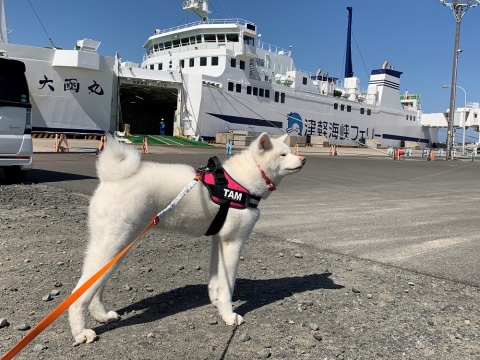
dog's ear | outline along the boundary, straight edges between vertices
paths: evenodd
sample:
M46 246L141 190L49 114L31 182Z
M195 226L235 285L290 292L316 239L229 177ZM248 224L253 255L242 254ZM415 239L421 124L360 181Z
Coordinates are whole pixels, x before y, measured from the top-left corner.
M264 132L259 136L258 140L257 138L258 144L258 148L261 149L266 150L271 148L272 147L272 143L268 133Z
M287 140L288 134L285 134L278 139L279 140L282 142L285 142L286 138Z

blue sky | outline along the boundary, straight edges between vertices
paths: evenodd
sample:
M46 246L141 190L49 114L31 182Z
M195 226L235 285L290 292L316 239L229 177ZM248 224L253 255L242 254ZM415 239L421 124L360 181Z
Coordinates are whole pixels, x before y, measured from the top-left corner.
M370 71L377 68L386 60L398 70L402 72L400 92L420 93L423 112L444 112L449 106L450 89L443 89L442 85L451 83L455 29L455 21L451 9L441 5L438 0L304 0L298 1L276 0L211 0L210 18L241 18L254 22L262 36L262 41L285 48L293 46L293 58L297 68L314 72L320 67L332 76L343 78L343 70L347 23L347 6L353 6L353 35L352 46L354 74L359 77L362 89L367 87ZM72 49L78 39L89 38L103 42L98 51L103 55L114 56L117 50L124 61L140 62L144 51L142 46L156 28L162 29L197 20L195 15L182 9L182 0L142 0L130 1L84 0L80 1L62 0L30 0L56 46ZM480 48L478 37L480 26L480 6L469 10L463 19L461 28L459 65L457 84L467 91L467 102L480 102ZM5 0L6 11L10 42L35 46L50 46L49 42L42 27L30 6L28 0ZM458 88L456 107L463 107L464 93Z

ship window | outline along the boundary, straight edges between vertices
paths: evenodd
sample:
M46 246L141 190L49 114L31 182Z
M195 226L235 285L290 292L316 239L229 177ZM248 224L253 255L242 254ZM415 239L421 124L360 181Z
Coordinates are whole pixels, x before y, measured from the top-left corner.
M307 77L303 77L303 85L307 85Z
M259 95L260 97L264 97L264 90L265 89L261 88L259 90Z
M183 59L181 60L180 61L181 68L184 68L184 60Z
M200 57L200 66L206 66L207 64L207 57Z
M182 38L181 40L181 44L182 46L186 46L189 45L189 39L188 37L186 38Z
M474 116L474 118L477 118L477 113L475 113Z
M217 34L217 39L220 44L221 41L221 43L225 42L225 34Z
M240 61L240 69L245 70L245 61L241 60Z
M414 115L413 117L413 121L416 121L416 117Z
M237 34L227 34L226 36L227 42L239 42L239 35Z
M268 98L270 97L270 90L269 89L265 89L265 97Z
M244 44L251 45L249 46L254 46L254 38L244 34L243 36L243 40Z
M285 93L282 92L281 95L281 103L285 103Z
M252 91L252 87L251 86L247 86L247 94L251 95Z
M178 39L174 40L172 42L174 48L179 47L180 43L180 40Z
M165 44L162 43L158 44L159 50L164 50L164 45Z
M274 101L278 103L279 101L279 92L277 91L275 91L275 96Z
M211 65L214 66L218 66L219 59L216 55L215 57L212 57L211 60Z
M159 63L158 66L158 70L163 70L163 63Z
M153 70L154 70L154 65L152 65L154 64L150 65L150 69Z
M228 91L232 91L234 90L234 86L233 82L228 82Z
M241 84L236 84L236 92L241 93Z
M235 68L236 66L236 59L235 58L231 58L231 67Z
M347 105L347 112L351 112L351 106L349 105Z
M158 44L154 44L153 47L154 50L157 50L158 48Z
M172 46L172 42L170 41L168 41L164 43L165 49L170 49Z
M337 110L338 110L338 103L334 103L334 109Z
M195 44L196 43L195 38L195 36L191 36L190 39L190 44Z
M258 95L258 88L257 87L253 87L253 95L256 96Z
M370 117L371 113L371 109L367 109L367 115L369 115Z
M364 114L364 110L366 110L364 108L360 108L360 114L364 115L362 114Z
M204 41L207 42L216 42L216 35L214 34L204 34Z
M345 110L345 105L343 104L340 105L340 110L343 111Z
M194 61L195 59L194 58L190 58L189 61L189 67L194 67Z
M196 35L196 43L202 43L202 36L200 35Z
M408 115L406 115L406 119L408 122Z

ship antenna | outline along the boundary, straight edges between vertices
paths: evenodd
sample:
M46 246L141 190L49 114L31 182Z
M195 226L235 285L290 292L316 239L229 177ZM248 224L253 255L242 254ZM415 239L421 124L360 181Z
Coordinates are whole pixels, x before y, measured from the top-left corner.
M347 7L348 13L349 11L348 20L347 40L346 51L345 73L345 78L348 78L353 77L352 59L351 46L352 21L352 7Z
M57 49L57 48L53 42L53 41L49 35L48 34L43 24L34 8L30 1L31 0L28 0L29 3L36 16L39 21L49 40L53 48L53 49Z

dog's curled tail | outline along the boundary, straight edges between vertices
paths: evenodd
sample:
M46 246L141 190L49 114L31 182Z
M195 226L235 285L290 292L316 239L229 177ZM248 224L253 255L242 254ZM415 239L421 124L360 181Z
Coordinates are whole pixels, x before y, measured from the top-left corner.
M97 170L97 174L101 182L102 181L108 181L124 179L129 177L137 172L139 168L141 158L138 150L131 146L126 145L118 141L112 136L108 135L106 139L106 144L104 149L99 156L96 166Z

